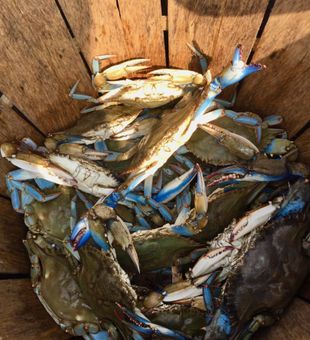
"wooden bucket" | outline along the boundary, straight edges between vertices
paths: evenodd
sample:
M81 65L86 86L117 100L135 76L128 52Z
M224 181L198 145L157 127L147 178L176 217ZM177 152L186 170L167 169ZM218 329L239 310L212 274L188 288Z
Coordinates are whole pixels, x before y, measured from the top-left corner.
M116 54L115 61L141 56L150 58L153 64L187 68L192 55L185 43L195 41L204 52L213 57L210 67L213 75L228 63L237 43L244 44L244 58L268 65L265 71L247 78L238 88L237 110L252 110L260 115L281 114L285 119L283 125L300 149L299 159L310 164L310 138L308 101L310 91L309 72L310 2L306 0L244 0L240 1L202 0L197 1L183 0L70 0L42 0L32 1L2 0L0 13L1 53L0 68L1 72L0 83L0 143L28 136L41 143L47 133L66 128L75 122L83 104L69 99L68 90L77 79L81 79L80 92L93 93L90 78L91 58L102 53ZM7 161L0 159L0 339L66 339L71 337L60 331L45 311L32 291L29 278L29 262L22 243L26 230L21 216L12 211L4 183L4 176L11 167ZM305 285L279 322L269 330L264 331L256 337L274 339L309 339L310 292Z

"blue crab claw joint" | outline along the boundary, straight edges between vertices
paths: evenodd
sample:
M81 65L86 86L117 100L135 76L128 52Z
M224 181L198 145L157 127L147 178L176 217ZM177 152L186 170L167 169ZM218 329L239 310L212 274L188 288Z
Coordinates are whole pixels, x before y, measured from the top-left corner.
M70 238L71 243L74 250L78 250L79 248L83 246L87 243L91 236L91 232L90 232L88 219L85 217L80 220L75 226L72 231Z
M264 69L266 66L259 64L254 64L246 65L242 58L242 50L241 45L238 45L234 53L233 57L232 64L223 70L213 81L214 82L219 85L221 89L223 89L238 82L249 75Z
M234 248L235 247L229 246L224 246L226 247L221 247L210 251L199 259L192 269L191 274L192 278L195 278L209 273L214 271L219 268L222 264L222 260L231 254Z
M189 170L187 172L173 180L164 186L162 189L154 198L157 202L164 203L166 203L173 199L183 191L191 182L195 177L197 173L198 165L196 165L196 166Z
M264 121L263 122L267 124L269 126L273 126L281 124L283 121L283 120L282 116L278 115L270 115L266 117L264 117Z
M147 318L136 313L131 312L126 308L117 303L116 304L120 310L122 320L124 324L125 324L130 328L142 334L166 337L175 339L180 340L187 340L187 338L180 333L176 331L171 330L165 327L153 323Z

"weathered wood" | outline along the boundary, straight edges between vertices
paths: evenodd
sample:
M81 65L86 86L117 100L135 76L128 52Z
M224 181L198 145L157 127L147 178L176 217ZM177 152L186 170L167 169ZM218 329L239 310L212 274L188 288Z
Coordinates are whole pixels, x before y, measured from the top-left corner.
M164 43L163 24L161 12L161 0L118 0L120 12L120 15L123 27L125 39L126 40L129 57L135 57L139 56L143 57L150 58L153 65L165 65L165 52Z
M68 95L69 89L77 79L81 79L80 91L91 91L91 86L86 69L73 42L57 7L55 1L51 0L44 1L40 0L34 2L11 0L1 1L0 24L1 37L0 42L1 57L0 70L1 75L0 82L0 90L6 94L27 116L39 129L45 133L65 128L73 123L79 115L79 110L82 104L72 100Z
M244 44L244 57L247 58L255 41L256 35L261 23L268 1L264 0L262 1L258 0L252 1L247 0L237 1L229 1L199 0L195 1L185 0L172 0L168 2L168 22L169 44L169 61L170 65L178 67L187 68L192 54L185 43L195 41L201 50L212 58L210 66L212 74L216 74L225 66L229 63L235 47L239 43Z
M115 58L111 59L113 63L124 59L138 57L138 56L151 58L152 63L162 65L165 63L165 58L163 34L163 25L159 0L155 1L150 0L146 1L129 0L123 1L107 0L103 2L99 0L89 1L70 1L60 0L61 6L71 27L79 47L85 56L89 64L94 56L102 54L116 54Z
M25 120L22 118L12 109L12 105L9 99L3 94L0 98L0 144L4 142L9 141L19 140L25 137L31 137L34 141L38 142L42 142L44 136L39 132ZM12 169L13 167L8 161L0 157L0 194L7 195L7 193L4 178L8 171Z
M297 138L295 142L298 148L299 152L299 160L310 165L310 128L308 128L301 136Z
M295 1L286 0L276 1L253 58L257 62L267 65L267 70L245 80L238 96L238 107L264 115L275 114L281 114L285 117L284 126L288 131L291 137L302 128L310 119L307 99L310 91L309 73L310 63L310 59L308 51L310 42L310 18L309 1L305 0Z
M255 338L259 340L310 340L310 326L309 322L310 308L310 304L303 301L301 299L295 298L291 304L284 313L280 320L271 327L267 329L267 328L260 331Z
M93 57L97 55L108 54L113 54L117 55L113 61L122 60L128 56L127 48L121 21L118 10L116 0L107 0L103 2L99 0L89 1L80 0L70 1L60 0L59 2L64 13L71 27L76 41L80 50L81 50L90 66Z
M26 227L23 221L23 215L17 213L12 209L10 201L8 199L0 198L0 240L1 238L0 247L0 273L29 273L29 269L30 267L28 257L22 241L25 237L26 233Z
M57 340L68 339L71 337L60 329L46 311L39 301L32 289L30 280L26 279L17 280L0 280L0 321L0 339L12 339L35 340L40 339Z

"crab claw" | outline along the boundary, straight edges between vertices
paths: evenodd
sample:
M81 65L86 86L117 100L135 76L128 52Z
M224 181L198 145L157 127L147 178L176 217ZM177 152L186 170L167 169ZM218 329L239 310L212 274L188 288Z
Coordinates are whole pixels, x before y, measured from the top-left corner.
M122 219L117 216L116 215L116 219L107 221L107 224L112 234L115 241L120 245L123 250L127 252L138 271L140 273L139 259L135 248L133 242L131 235L126 225L123 221Z
M115 80L126 77L131 73L134 73L148 68L151 66L145 65L138 65L149 61L149 59L139 58L141 59L135 59L126 61L122 63L115 65L112 66L103 71L103 72L105 76L108 80Z
M157 202L164 203L168 202L174 198L184 190L191 182L195 177L196 176L199 165L197 164L196 166L189 170L179 177L178 177L170 182L162 188L160 192L154 198Z
M83 246L88 242L91 236L97 246L98 246L105 251L107 251L111 248L104 238L103 227L101 223L95 220L91 220L87 217L83 217L74 227L70 237L70 240L74 250L77 250Z
M251 64L247 65L242 59L242 50L241 45L238 45L234 53L231 65L226 68L214 79L212 83L216 82L219 86L223 89L238 82L247 76L258 71L263 70L266 66L259 64Z
M201 257L197 262L192 269L192 278L195 278L209 273L214 271L220 267L223 263L224 258L225 258L230 255L232 251L234 248L231 246L224 246L226 247L221 247L210 251Z
M176 331L171 330L165 327L153 323L148 319L140 313L134 313L129 310L118 303L115 304L119 307L121 313L122 321L130 328L140 333L150 335L156 335L160 337L166 337L181 340L186 340L187 338L180 333Z
M85 245L91 236L91 232L90 232L88 219L86 217L78 221L78 222L73 229L73 230L70 237L70 241L74 250L77 250L84 245Z
M150 79L159 80L166 80L171 81L176 84L186 85L189 84L200 85L204 85L206 82L204 76L194 71L187 70L173 69L158 69L148 73L148 75L152 75Z

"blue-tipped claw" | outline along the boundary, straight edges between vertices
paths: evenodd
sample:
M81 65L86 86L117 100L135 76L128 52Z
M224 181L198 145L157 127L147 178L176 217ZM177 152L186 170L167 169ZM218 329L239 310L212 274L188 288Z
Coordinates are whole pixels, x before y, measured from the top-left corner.
M163 188L154 198L157 202L164 203L168 202L174 198L184 190L191 182L195 177L197 173L197 166L194 166L189 170L185 173L179 177L175 179L163 187Z
M221 89L223 89L238 82L244 78L251 74L259 71L265 68L265 66L258 64L254 64L246 65L242 58L242 52L241 45L238 45L234 53L233 57L232 64L223 70L221 74L216 77L210 84L214 83L215 86L220 86Z
M148 335L155 335L163 337L167 337L179 340L186 340L187 338L180 333L169 329L160 325L155 324L146 318L139 315L131 312L126 308L117 303L116 304L119 308L121 312L121 317L123 318L123 322L130 328L140 333Z
M70 238L70 240L74 250L76 250L83 246L87 243L91 236L91 233L89 227L88 219L85 217L80 220L77 223L73 229Z

